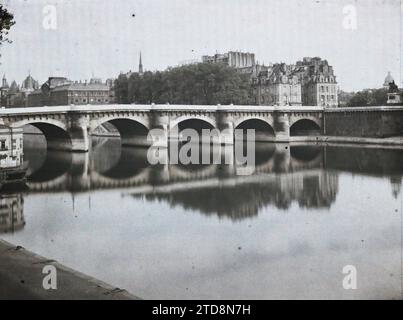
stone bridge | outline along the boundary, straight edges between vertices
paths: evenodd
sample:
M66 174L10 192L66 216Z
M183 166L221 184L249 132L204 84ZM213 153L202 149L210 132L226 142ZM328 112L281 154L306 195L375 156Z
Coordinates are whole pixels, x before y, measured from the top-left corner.
M143 146L149 146L153 142L147 138L149 130L158 128L162 130L164 139L163 144L167 144L169 139L178 138L177 132L190 128L199 131L203 129L217 129L221 132L225 132L225 137L218 142L222 144L234 144L234 129L255 129L255 141L288 142L295 136L317 136L326 135L368 137L380 137L398 135L403 133L403 107L328 108L312 106L296 107L242 106L228 105L224 106L176 105L98 105L0 109L0 124L14 128L30 124L42 131L46 138L48 148L52 149L85 152L89 151L91 147L91 136L100 125L107 123L112 123L120 133L122 145Z
M226 144L232 144L234 140L234 129L255 129L256 141L265 141L288 142L292 135L314 134L319 135L323 133L323 107L293 107L287 108L252 106L194 106L172 105L100 105L88 106L65 106L49 107L0 109L0 124L15 128L30 124L41 130L46 138L49 149L65 150L87 152L91 146L91 136L100 125L107 123L113 124L120 133L122 145L143 146L149 146L152 142L147 137L149 130L157 128L162 129L167 139L174 138L173 132L179 132L188 128L194 129L199 132L203 129L217 129L221 132L225 131L227 136L219 143Z

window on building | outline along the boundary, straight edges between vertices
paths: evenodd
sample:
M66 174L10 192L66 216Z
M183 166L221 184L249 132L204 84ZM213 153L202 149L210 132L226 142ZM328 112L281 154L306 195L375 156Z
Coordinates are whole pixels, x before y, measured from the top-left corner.
M6 150L6 140L1 140L0 143L0 149L2 150Z

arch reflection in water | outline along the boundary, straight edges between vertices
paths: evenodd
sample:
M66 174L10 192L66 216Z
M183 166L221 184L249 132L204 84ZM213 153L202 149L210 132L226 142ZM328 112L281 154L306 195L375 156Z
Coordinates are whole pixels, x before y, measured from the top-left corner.
M143 197L149 201L163 201L173 205L210 215L225 216L235 220L257 215L263 207L270 206L286 209L295 203L304 208L329 208L335 200L338 189L338 171L344 171L367 175L386 176L390 179L394 194L399 194L403 169L401 165L402 150L322 146L316 145L256 144L256 167L255 174L244 177L236 175L236 168L232 165L164 165L150 166L147 160L147 148L122 148L119 139L100 138L93 141L93 152L89 154L59 154L46 153L48 158L40 160L34 158L29 183L31 192L51 192L64 190L74 192L102 189L123 188L122 192L136 197ZM233 153L229 145L220 150L222 156ZM53 167L52 174L43 171L47 167Z

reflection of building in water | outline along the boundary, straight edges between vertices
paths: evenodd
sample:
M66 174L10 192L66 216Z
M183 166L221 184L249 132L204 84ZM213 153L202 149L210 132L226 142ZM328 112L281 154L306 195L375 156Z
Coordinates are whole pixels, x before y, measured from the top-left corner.
M12 194L8 195L0 195L0 233L14 232L20 230L25 226L25 222L23 212L23 198L22 194Z
M278 208L285 209L289 208L293 201L297 201L300 207L313 208L329 208L335 200L338 189L338 178L337 173L330 173L319 170L315 171L300 172L276 175L270 175L263 178L260 176L251 176L245 179L245 183L242 183L242 178L237 178L237 183L227 182L224 178L218 185L203 187L189 188L177 190L173 189L168 192L163 192L159 193L157 189L152 193L144 195L146 199L152 201L156 200L168 202L172 206L180 206L186 209L197 210L208 215L215 214L221 217L228 217L235 220L256 216L261 209L269 205L273 205ZM137 197L142 195L134 195Z
M321 171L314 174L296 174L292 175L287 179L279 179L279 185L280 183L282 201L284 201L287 208L293 200L297 200L301 208L302 207L313 208L330 207L331 203L335 200L338 189L338 174Z

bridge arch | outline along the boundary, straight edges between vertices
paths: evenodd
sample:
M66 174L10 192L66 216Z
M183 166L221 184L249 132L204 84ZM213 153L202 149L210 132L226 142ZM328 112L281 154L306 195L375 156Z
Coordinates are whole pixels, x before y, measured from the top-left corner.
M312 119L303 118L294 122L290 127L290 136L317 136L322 134L322 132L321 125L316 121Z
M198 130L200 125L201 128L207 128L212 129L216 128L216 120L208 116L200 115L196 115L192 116L188 115L184 115L177 118L169 122L169 129L172 129L171 130L176 127L183 130L184 127L190 128Z
M46 140L47 149L54 150L72 150L72 140L71 136L63 122L57 120L47 119L26 119L28 120L23 120L13 123L12 127L22 127L30 125L36 128L42 132Z
M245 141L247 138L247 133L245 130L250 129L255 129L255 141L270 141L274 140L275 134L272 124L264 119L251 117L249 118L241 120L234 124L234 129L240 129L244 130L243 138Z
M132 117L128 118L122 117L105 117L94 121L92 121L90 125L90 135L94 134L96 129L101 126L107 123L112 124L114 128L118 131L121 140L121 144L127 146L150 146L152 141L148 141L147 138L150 128L149 122L140 117Z
M188 115L177 118L169 123L169 139L177 139L182 140L182 134L183 130L188 129L192 129L196 131L199 135L199 142L206 143L210 143L218 133L217 131L211 135L207 137L203 137L201 134L203 129L216 130L216 125L215 121L209 117L205 116L190 116Z

